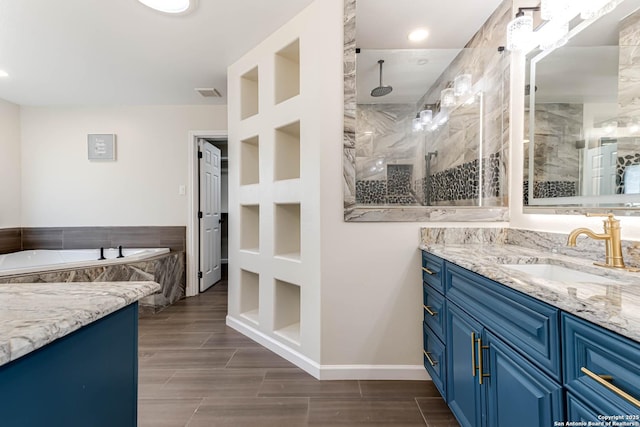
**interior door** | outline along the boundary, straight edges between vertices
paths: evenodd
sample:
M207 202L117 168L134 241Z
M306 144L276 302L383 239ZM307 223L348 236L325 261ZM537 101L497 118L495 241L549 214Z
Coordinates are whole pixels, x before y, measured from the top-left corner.
M200 210L201 214L200 223L200 270L203 274L200 280L199 291L203 292L221 279L221 209L220 196L221 190L220 181L221 159L220 150L209 142L201 142L200 149L202 155L199 162L200 166Z
M615 194L616 180L617 144L607 144L605 145L588 150L587 155L587 175L586 180L587 190L586 195L610 195Z

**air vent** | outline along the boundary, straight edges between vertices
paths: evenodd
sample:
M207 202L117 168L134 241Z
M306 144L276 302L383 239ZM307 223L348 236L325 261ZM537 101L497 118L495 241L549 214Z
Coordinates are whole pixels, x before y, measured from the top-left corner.
M195 89L201 96L206 97L221 97L221 94L217 89L213 88L197 88Z

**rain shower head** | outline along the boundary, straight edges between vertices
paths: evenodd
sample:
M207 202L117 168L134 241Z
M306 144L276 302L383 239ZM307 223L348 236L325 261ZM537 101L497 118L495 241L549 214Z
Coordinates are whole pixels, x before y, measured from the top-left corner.
M380 82L378 87L374 88L371 92L371 96L375 97L379 97L387 95L392 92L393 88L392 87L387 85L387 86L383 85L382 80L382 68L384 61L382 59L378 61L380 69L379 74L380 72Z

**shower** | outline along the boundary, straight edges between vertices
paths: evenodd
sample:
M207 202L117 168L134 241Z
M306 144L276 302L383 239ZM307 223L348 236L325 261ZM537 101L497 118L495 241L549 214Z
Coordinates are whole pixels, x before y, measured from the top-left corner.
M438 153L437 150L432 152L428 152L425 156L425 183L423 191L424 193L424 206L431 206L431 162L432 158L437 157Z
M378 61L378 62L380 70L379 72L380 78L379 82L379 86L373 89L372 88L371 95L373 97L379 97L387 95L392 92L393 89L392 86L387 85L383 85L382 80L382 69L384 61L382 59Z

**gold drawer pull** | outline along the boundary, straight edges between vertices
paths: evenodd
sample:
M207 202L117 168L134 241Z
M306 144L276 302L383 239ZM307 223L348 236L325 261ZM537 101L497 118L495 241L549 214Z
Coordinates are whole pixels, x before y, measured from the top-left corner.
M483 373L483 350L485 349L489 349L489 346L484 346L483 347L481 338L477 338L478 365L478 370L479 384L482 385L483 383L483 378L490 377L490 374L487 374Z
M476 363L475 346L476 339L475 338L475 332L471 332L471 348L472 368L472 374L475 378L477 369Z
M424 310L427 311L428 314L433 317L434 316L435 316L439 313L434 311L432 311L430 306L423 305Z
M428 274L431 275L435 275L436 273L430 270L425 267L422 267L422 270Z
M428 360L428 361L432 367L434 367L436 366L438 362L433 360L430 353L423 350L423 352L425 356Z
M640 407L640 400L634 397L615 386L606 380L612 380L614 377L607 375L598 375L592 372L586 368L582 366L581 371L589 377L597 382L624 399L637 406Z

